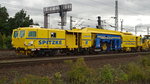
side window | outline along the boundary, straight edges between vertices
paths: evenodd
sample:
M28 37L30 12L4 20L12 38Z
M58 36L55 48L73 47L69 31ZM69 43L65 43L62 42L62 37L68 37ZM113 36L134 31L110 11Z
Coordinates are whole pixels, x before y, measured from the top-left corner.
M25 36L25 31L23 30L21 31L20 32L20 36L21 38Z
M54 33L51 33L51 38L56 38L56 33L52 32Z
M14 31L14 36L12 37L17 38L18 36L18 31Z
M29 31L28 36L29 37L36 37L36 31Z

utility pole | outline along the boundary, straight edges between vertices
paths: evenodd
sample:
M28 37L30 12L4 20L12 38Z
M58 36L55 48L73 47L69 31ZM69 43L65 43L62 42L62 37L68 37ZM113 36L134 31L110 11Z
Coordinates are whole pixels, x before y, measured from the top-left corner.
M101 24L102 20L101 22L101 18L102 17L98 16L98 22L97 20L98 24L97 28L99 29L103 29Z
M121 21L121 33L123 30L123 18Z
M135 35L137 35L137 26L135 26Z
M147 27L147 35L149 35L149 27Z
M72 21L73 23L72 16L70 16L70 29L71 31L73 27L72 26Z
M118 31L118 0L116 0L115 3L115 31Z

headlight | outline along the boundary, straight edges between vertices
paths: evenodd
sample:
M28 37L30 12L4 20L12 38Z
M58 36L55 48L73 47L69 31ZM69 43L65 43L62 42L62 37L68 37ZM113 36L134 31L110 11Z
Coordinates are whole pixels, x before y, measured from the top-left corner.
M24 42L24 45L27 46L26 42Z
M32 46L33 45L33 41L30 41L28 44L28 46Z
M30 41L32 42L28 42L31 44L33 44L33 41Z

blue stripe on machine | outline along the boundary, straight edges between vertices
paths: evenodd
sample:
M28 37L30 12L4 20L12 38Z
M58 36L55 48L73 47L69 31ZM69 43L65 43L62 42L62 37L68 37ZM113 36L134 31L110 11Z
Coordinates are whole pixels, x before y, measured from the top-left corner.
M46 39L55 40L64 40L66 39L58 38L25 38L28 39L45 39L48 40Z
M83 39L81 40L86 40L91 41L93 39Z

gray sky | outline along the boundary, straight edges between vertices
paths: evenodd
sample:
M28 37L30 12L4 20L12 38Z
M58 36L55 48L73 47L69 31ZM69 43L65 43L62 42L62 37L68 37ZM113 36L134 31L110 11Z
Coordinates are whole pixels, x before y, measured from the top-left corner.
M73 5L73 11L68 13L68 17L71 16L73 16L74 22L75 20L74 25L78 22L79 24L76 25L77 27L82 26L82 27L85 26L95 27L97 23L96 20L97 20L97 16L99 15L103 18L102 19L106 20L106 22L112 25L114 25L114 19L110 18L113 17L114 17L114 13L115 9L114 10L115 4L115 0L0 0L0 4L8 9L8 11L11 17L13 17L15 13L22 9L25 9L30 16L32 19L33 17L34 22L36 22L43 26L43 7L53 6L56 5L68 3L72 3ZM119 2L119 21L120 23L120 19L124 19L124 27L125 27L127 31L133 31L134 29L133 27L138 24L149 24L150 20L150 0L118 0ZM50 21L50 27L57 28L58 28L58 23L60 20L60 18L58 14L54 14L49 16L51 17ZM111 28L108 26L106 26L106 28ZM69 23L69 17L68 19L68 23ZM69 27L69 24L67 24L68 25ZM106 23L105 25L107 25ZM113 29L112 27L111 29ZM84 19L81 19L82 18Z

